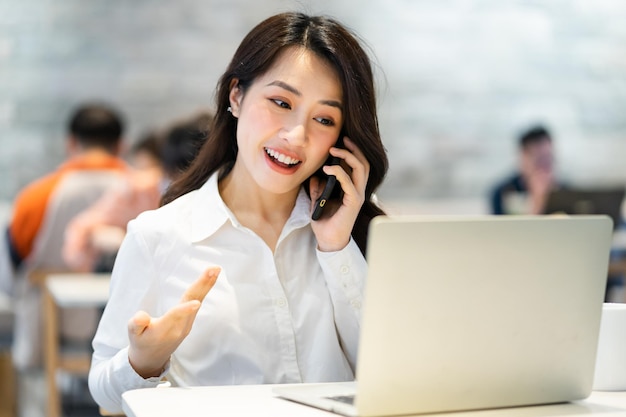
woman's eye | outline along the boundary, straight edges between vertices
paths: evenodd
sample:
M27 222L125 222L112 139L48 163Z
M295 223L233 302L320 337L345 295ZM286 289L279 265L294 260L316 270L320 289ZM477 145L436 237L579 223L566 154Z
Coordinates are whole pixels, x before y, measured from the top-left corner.
M316 120L323 125L328 126L333 126L334 124L334 123L331 119L321 118L317 118L314 120Z
M286 102L282 100L278 99L272 99L272 102L273 100L275 104L282 108L289 109L291 108L289 104Z

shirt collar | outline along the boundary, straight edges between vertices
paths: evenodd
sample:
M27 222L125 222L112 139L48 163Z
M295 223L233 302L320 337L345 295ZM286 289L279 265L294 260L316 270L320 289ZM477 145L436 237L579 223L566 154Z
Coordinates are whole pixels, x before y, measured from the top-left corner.
M311 201L304 189L304 187L301 187L297 198L295 206L285 226L284 231L285 232L308 225L311 221Z
M223 201L219 193L218 182L219 172L214 172L201 188L193 195L192 202L192 217L191 222L192 226L191 235L192 242L198 242L210 236L214 233L229 219L232 214Z
M197 242L205 239L213 234L228 221L235 227L240 227L240 224L230 209L226 206L219 193L218 184L219 170L211 175L204 185L192 196L192 223L191 238L192 242ZM282 234L285 236L290 232L295 229L303 227L310 223L311 201L302 186L297 197L295 206L285 226Z

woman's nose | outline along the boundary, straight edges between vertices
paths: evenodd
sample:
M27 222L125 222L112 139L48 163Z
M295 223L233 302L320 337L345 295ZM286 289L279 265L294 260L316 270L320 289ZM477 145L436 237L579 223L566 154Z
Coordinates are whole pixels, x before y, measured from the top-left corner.
M284 129L284 137L291 145L296 146L302 146L306 141L306 126L302 123L297 123L289 127Z

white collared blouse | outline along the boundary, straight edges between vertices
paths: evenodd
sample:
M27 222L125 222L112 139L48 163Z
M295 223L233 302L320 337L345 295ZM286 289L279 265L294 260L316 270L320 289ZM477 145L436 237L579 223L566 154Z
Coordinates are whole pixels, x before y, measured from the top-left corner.
M179 302L184 291L209 266L216 265L223 268L216 283L204 300L189 334L172 356L164 374L173 385L182 386L344 381L354 379L360 321L360 312L367 269L366 262L353 239L343 250L336 252L320 252L310 224L310 201L304 190L300 191L295 207L280 236L274 254L259 236L239 223L220 197L217 184L218 174L213 174L204 186L156 210L145 212L129 223L127 235L119 251L112 275L110 297L93 342L94 351L89 379L91 393L100 406L111 412L121 410L121 393L130 389L156 386L161 378L144 379L135 373L128 361L127 321L140 309L155 317L160 316Z

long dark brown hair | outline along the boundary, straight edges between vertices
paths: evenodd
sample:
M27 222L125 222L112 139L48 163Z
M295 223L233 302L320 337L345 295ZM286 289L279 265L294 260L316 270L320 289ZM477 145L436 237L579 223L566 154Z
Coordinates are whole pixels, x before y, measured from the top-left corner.
M182 195L201 187L211 175L219 169L224 167L223 176L231 169L238 152L236 137L237 121L228 111L231 82L237 79L238 86L244 93L254 80L269 70L282 50L291 46L303 47L329 62L337 72L343 89L343 122L342 132L352 140L364 154L370 164L370 173L365 192L365 200L351 234L361 250L365 255L369 222L373 217L385 213L371 199L372 194L381 183L388 169L388 159L380 137L376 105L376 96L370 60L356 35L336 20L325 16L309 16L303 13L289 12L272 16L260 23L248 33L239 46L225 72L218 81L216 92L216 113L209 131L207 139L193 163L169 188L163 197L162 204L170 202Z

